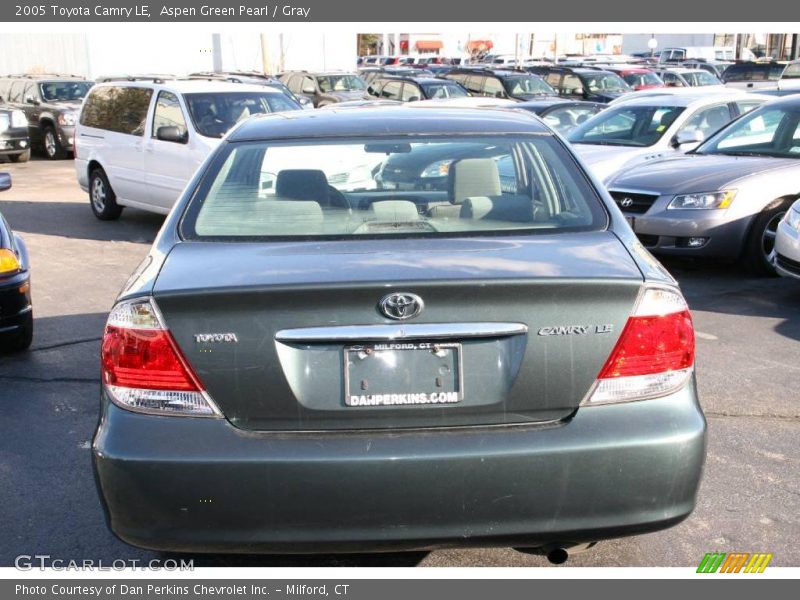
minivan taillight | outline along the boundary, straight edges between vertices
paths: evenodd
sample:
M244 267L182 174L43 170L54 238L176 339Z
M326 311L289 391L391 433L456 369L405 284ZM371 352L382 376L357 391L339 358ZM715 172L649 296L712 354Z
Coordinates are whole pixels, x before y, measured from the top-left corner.
M120 302L112 309L106 325L101 350L102 382L112 401L120 407L133 411L164 415L205 416L221 416L219 412L181 352L159 313L155 302L151 299Z
M665 287L645 287L615 346L599 374L592 390L582 404L592 405L648 399L670 394L682 388L691 376L694 364L695 342L692 319L684 298L677 289Z

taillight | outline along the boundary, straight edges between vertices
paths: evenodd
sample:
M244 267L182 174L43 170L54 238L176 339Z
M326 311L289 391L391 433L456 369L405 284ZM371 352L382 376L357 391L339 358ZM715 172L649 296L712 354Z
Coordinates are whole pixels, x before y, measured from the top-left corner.
M107 321L101 349L102 381L112 401L120 407L133 411L164 415L220 416L220 413L185 359L160 315L155 302L151 299L120 302L112 310Z
M639 298L633 313L629 318L611 354L598 375L596 383L583 405L591 405L647 399L667 395L681 389L690 378L694 366L695 343L692 319L683 297L677 289L662 287L645 287Z

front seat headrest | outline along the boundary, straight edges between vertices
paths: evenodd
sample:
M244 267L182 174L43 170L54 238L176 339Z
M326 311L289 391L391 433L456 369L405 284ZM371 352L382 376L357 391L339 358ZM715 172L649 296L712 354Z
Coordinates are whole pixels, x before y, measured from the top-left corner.
M482 196L489 197L502 195L499 173L496 162L491 158L472 158L459 160L450 165L448 176L450 197L453 203L460 204L467 198Z
M323 171L310 169L291 169L278 172L275 187L275 195L283 199L313 201L317 202L323 207L328 205L330 191L327 179Z

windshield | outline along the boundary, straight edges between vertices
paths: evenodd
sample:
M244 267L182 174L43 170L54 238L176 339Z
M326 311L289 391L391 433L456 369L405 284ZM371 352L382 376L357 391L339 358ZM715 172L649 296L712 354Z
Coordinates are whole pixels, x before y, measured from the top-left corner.
M434 83L421 84L427 98L431 99L435 99L459 97L465 97L469 95L464 88L457 84L452 82Z
M606 145L639 146L644 147L653 145L660 140L678 116L683 112L684 108L671 106L644 106L630 107L623 105L616 108L612 108L602 112L573 131L568 137L569 141L575 143Z
M688 81L691 86L721 85L722 83L719 79L709 72L700 70L700 71L683 73L683 77Z
M338 75L318 76L317 79L320 90L325 93L342 91L365 90L367 85L359 76L348 74Z
M627 84L634 87L651 86L663 86L664 84L662 80L654 73L648 72L646 73L631 73L624 76L623 78Z
M239 121L252 115L301 109L300 105L284 94L261 92L218 92L216 93L194 93L185 95L190 117L198 133L207 137L220 138Z
M42 99L47 102L68 101L79 101L84 98L93 84L92 82L80 81L55 81L53 82L44 82L39 84Z
M597 195L580 173L568 152L551 135L505 137L416 138L410 143L407 137L330 141L228 143L210 166L208 176L191 202L181 230L186 238L299 238L371 236L429 236L525 230L551 232L603 229L607 218Z
M520 76L516 77L508 77L504 79L504 85L507 91L510 96L528 95L556 95L555 90L542 79L537 77L525 76Z
M763 107L747 114L697 148L696 154L716 154L740 156L767 156L800 159L800 107Z
M582 78L586 87L592 92L625 92L632 91L632 88L620 77L615 74L605 73L600 73L596 75L590 74L584 74Z

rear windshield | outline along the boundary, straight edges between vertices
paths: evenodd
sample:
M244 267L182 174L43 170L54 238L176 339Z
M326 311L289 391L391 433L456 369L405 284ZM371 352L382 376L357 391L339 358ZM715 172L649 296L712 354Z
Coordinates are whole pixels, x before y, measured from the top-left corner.
M744 65L732 65L725 70L724 75L725 82L750 81L779 80L785 68L785 64L772 64L752 65L746 64Z
M191 201L181 227L184 238L248 239L255 238L344 238L364 236L428 236L478 234L526 230L548 232L604 229L607 216L597 195L564 147L550 135L530 135L521 137L435 138L384 138L327 141L227 143L221 148L200 188Z
M198 133L207 137L220 138L239 121L255 114L259 114L301 109L299 104L284 94L264 92L213 92L211 93L197 93L185 94L186 101L191 118Z

